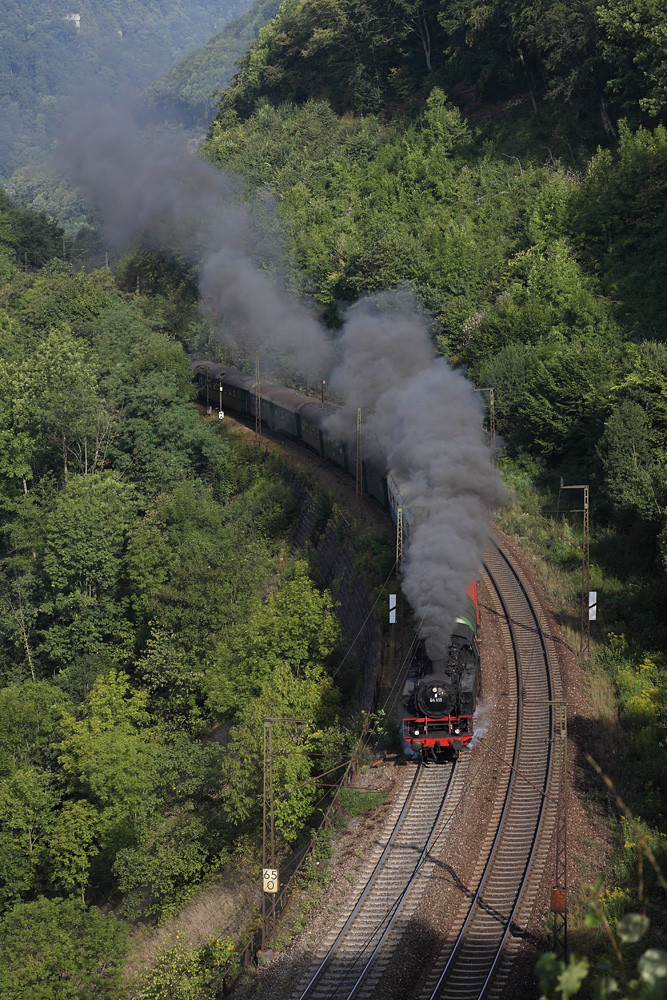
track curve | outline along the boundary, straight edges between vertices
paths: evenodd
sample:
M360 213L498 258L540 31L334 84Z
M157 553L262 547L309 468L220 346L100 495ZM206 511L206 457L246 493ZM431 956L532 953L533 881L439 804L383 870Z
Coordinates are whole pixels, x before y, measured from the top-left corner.
M547 617L532 587L506 554L499 539L493 539L484 554L484 572L503 621L505 650L510 664L506 733L479 742L502 762L492 818L480 840L474 876L468 883L467 902L440 933L444 944L427 977L414 973L415 996L422 1000L488 1000L501 995L541 882L555 824L561 760L553 751L554 703L563 698L556 651ZM449 837L456 825L456 813L467 792L466 781L469 755L463 754L445 789L437 786L446 768L428 768L423 774L420 796L411 791L400 804L400 813L386 851L348 919L339 920L292 1000L372 998L385 996L394 951L418 910L419 901L435 865L443 863L443 833L451 823ZM403 840L396 839L403 823ZM411 831L420 830L418 841Z
M516 738L511 759L503 760L509 775L503 809L473 898L464 918L441 955L421 996L422 1000L471 1000L499 995L504 985L510 957L516 946L517 912L528 884L540 881L554 817L553 797L558 787L556 772L560 762L553 754L554 702L562 697L557 661L549 639L549 628L540 604L529 585L497 542L491 543L484 556L484 568L502 606L516 669L514 708L516 715ZM533 866L540 845L540 864Z

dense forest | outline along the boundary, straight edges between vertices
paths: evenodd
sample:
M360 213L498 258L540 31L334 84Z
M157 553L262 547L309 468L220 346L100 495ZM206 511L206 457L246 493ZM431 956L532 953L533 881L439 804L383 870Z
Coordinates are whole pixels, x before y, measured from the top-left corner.
M576 603L581 580L580 515L555 523L558 482L590 484L592 501L591 586L599 593L590 684L604 676L614 696L589 743L629 810L624 814L591 776L578 776L585 794L606 811L617 852L595 897L607 922L642 909L651 917L651 946L665 948L656 876L646 852L664 868L667 591L667 344L665 270L667 258L666 3L662 0L559 3L451 0L284 0L278 12L264 2L163 80L153 94L164 110L196 120L216 87L222 90L201 153L210 163L243 179L244 198L271 191L287 246L286 282L314 305L335 336L348 307L367 292L408 285L427 308L436 346L481 389L493 388L502 473L515 498L503 522L573 582L568 597ZM134 247L117 269L86 273L62 260L63 233L53 221L0 200L0 580L0 847L2 996L26 996L26 927L31 927L31 986L55 975L97 984L98 996L118 997L128 921L171 914L212 871L245 861L257 841L261 798L251 752L263 714L308 714L317 723L309 750L337 762L353 737L335 720L349 701L326 672L340 639L330 597L316 587L306 564L288 554L295 499L282 470L196 415L183 344L216 350L197 314L196 266L156 247ZM229 960L229 943L222 940L179 957L198 1000L216 993L214 970ZM315 799L306 792L289 800L279 824L285 845L293 842ZM594 957L605 950L579 899L579 943ZM658 998L656 965L625 996ZM257 33L229 86L230 54ZM312 766L308 758L277 778L287 789ZM605 954L598 970L597 992L614 996ZM551 996L569 996L579 984L576 974L550 986ZM159 996L157 981L136 986L138 997ZM222 725L229 741L210 738Z
M285 0L276 19L261 31L260 38L241 61L239 77L226 93L222 105L246 114L261 100L276 102L326 98L336 111L359 113L402 110L436 83L472 103L494 103L521 96L534 114L548 106L572 119L600 119L607 134L613 136L615 118L621 113L635 124L641 117L660 122L665 112L665 12L663 0L610 0L602 6L594 0L581 0L575 5L527 0L492 0L482 6L469 0L339 0Z
M289 541L298 511L293 486L279 464L202 421L193 404L194 391L173 308L165 298L123 294L105 269L87 276L54 256L63 233L52 223L4 200L0 206L0 767L0 994L4 997L118 996L129 920L163 918L182 905L198 884L226 865L245 865L261 844L261 768L256 767L265 714L307 715L312 723L299 755L278 762L274 775L277 790L303 784L312 768L322 771L344 760L351 735L338 722L340 695L326 668L341 639L331 597L315 586L306 562L290 554ZM282 844L292 844L321 794L314 783L277 803L276 828ZM230 944L216 939L189 956L208 987L225 968ZM43 265L26 270L19 262L26 242L43 251ZM225 739L212 735L223 724Z
M222 96L203 151L212 163L245 177L248 193L270 188L289 238L291 281L315 300L334 329L350 304L366 292L402 285L413 287L431 315L433 336L444 356L465 369L478 387L494 390L496 428L504 443L501 469L516 498L515 514L502 516L542 563L548 584L558 572L571 573L569 597L576 609L582 514L569 514L565 533L552 521L562 503L557 484L588 483L592 498L591 588L599 593L591 690L610 683L613 696L597 697L598 723L582 750L596 754L625 804L620 818L615 799L582 773L582 787L609 811L617 852L592 899L603 899L603 914L588 914L591 926L648 906L654 946L665 948L658 888L645 851L665 864L665 781L667 550L667 338L665 293L667 200L667 142L664 73L667 9L664 3L491 3L334 0L326 4L285 2L241 62L239 72ZM582 926L575 939L591 956L603 943ZM552 996L570 996L565 981L547 973L543 986ZM653 995L649 973L624 995ZM595 988L609 994L604 956Z

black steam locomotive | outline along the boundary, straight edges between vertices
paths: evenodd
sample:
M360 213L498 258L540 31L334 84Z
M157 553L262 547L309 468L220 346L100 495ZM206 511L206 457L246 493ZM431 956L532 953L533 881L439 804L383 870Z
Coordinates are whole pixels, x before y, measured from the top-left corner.
M473 582L466 589L466 608L456 622L450 638L446 658L431 662L418 647L403 692L403 704L402 737L414 755L426 760L439 762L449 755L456 756L473 737L473 718L481 688L480 656L477 641L479 618L477 595L477 585Z

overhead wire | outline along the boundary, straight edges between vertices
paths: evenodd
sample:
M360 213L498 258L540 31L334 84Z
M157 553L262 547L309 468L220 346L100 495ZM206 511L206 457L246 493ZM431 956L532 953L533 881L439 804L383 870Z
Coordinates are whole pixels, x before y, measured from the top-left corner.
M469 796L460 799L438 833L427 854L418 861L405 886L387 905L386 909L369 931L366 937L354 954L346 959L345 965L334 984L326 995L327 1000L338 996L337 992L343 976L360 963L374 935L391 917L399 907L405 895L409 883L421 870L424 865L430 858L453 822L458 817L459 811L465 810ZM469 780L469 785L473 785L477 778L481 769L490 753L488 746Z
M388 582L394 574L397 564L395 560L384 582L380 588L377 596L372 606L358 630L354 638L351 642L345 654L332 674L332 679L335 678L350 654L353 648L363 631L367 623L375 610L380 599L386 591Z

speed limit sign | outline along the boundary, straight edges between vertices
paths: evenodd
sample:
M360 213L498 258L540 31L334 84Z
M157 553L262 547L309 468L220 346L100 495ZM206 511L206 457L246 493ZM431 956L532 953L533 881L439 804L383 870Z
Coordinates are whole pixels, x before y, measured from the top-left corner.
M266 868L263 871L263 891L269 893L278 893L278 870Z

